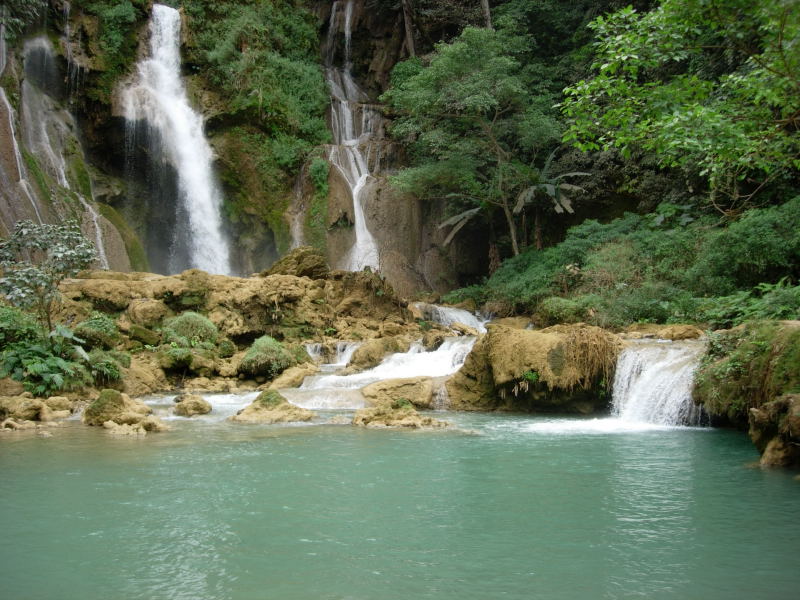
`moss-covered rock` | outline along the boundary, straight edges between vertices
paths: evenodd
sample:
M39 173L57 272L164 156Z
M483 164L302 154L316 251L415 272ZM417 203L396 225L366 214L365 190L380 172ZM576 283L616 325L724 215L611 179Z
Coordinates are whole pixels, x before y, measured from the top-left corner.
M250 423L267 424L310 421L314 416L311 411L292 405L275 390L268 390L263 392L249 405L230 418L229 421L240 423Z
M82 419L85 424L92 426L102 426L105 422L110 421L120 424L126 423L131 424L139 423L143 418L151 413L152 409L139 400L133 400L126 394L110 389L103 389L97 399L88 405L84 411Z
M279 275L290 275L298 277L308 277L312 279L323 279L328 276L330 269L322 252L311 246L301 246L294 249L275 263L271 268L261 273L262 276L281 274Z
M449 423L419 413L409 400L400 398L392 401L383 402L378 405L358 410L354 416L352 425L370 428L396 428L405 429L438 428L448 427Z
M239 366L239 373L255 377L262 376L272 379L288 368L296 364L296 360L292 355L280 342L269 336L262 336L255 341L246 353Z
M120 338L119 331L115 323L108 315L98 312L93 312L91 316L77 325L75 329L75 334L80 338L84 340L86 345L91 348L102 348L109 349L114 347L118 343Z
M161 336L159 333L147 328L136 324L131 324L128 330L128 335L131 339L142 343L143 344L151 346L155 346L159 344L161 340Z
M164 341L167 343L174 342L182 346L186 347L199 342L206 342L210 344L215 344L219 334L216 326L206 317L195 312L188 311L168 321L164 326L163 331Z
M373 405L390 405L394 402L409 401L414 407L426 409L432 408L433 396L433 383L431 378L427 377L408 378L384 380L368 385L361 390L367 402Z

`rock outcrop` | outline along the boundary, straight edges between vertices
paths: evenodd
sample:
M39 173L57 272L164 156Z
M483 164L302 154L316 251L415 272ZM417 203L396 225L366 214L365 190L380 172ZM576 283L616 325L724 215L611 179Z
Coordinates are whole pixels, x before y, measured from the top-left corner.
M292 405L275 390L268 390L263 392L249 405L230 418L230 421L238 423L261 424L269 424L310 421L314 415L311 411Z
M761 454L760 465L765 466L793 466L800 465L800 394L786 394L757 408L751 408L749 412L749 433L753 442Z
M588 412L604 408L605 401L591 389L603 380L607 380L622 344L618 337L597 327L577 324L556 326L541 330L516 329L498 325L490 326L487 334L476 343L461 370L446 383L450 408L465 410L485 410L508 409L542 411Z
M211 404L199 395L186 393L178 395L174 400L175 402L173 409L174 414L179 416L188 417L210 413L213 410Z
M108 429L115 429L114 424L133 426L125 430L126 433L133 430L156 431L165 431L169 428L158 419L150 416L152 409L139 400L132 399L126 394L110 389L105 389L100 392L99 397L87 406L84 411L82 419L85 424L92 426L102 426Z
M378 405L358 410L353 419L353 425L370 428L391 428L406 429L439 428L449 427L449 423L425 415L421 415L408 400L383 401Z
M428 377L408 378L384 380L365 386L361 391L368 404L376 406L407 402L418 408L428 409L432 407L433 395L433 380Z

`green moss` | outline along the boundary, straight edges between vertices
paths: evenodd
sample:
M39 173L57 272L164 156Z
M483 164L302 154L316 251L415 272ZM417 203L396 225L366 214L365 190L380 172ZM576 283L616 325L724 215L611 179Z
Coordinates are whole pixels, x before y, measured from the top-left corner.
M266 376L272 378L278 375L287 368L296 364L296 360L292 355L280 342L269 336L264 336L255 340L253 344L244 356L239 368L239 372L253 376Z
M254 401L261 405L263 408L272 409L287 403L287 400L276 391L274 390L266 390L260 394Z
M99 397L87 406L83 414L83 418L86 423L90 425L101 425L125 407L125 403L121 393L119 391L111 389L103 389L100 393Z
M75 334L80 338L84 339L88 346L94 348L111 348L116 345L119 340L119 331L115 323L110 317L103 313L97 312L93 312L90 317L77 325L75 329Z
M167 343L175 343L181 346L186 347L194 346L204 342L214 344L219 336L218 331L215 325L207 318L197 313L189 311L182 314L168 321L163 328L164 341Z
M237 350L237 348L234 342L227 338L220 338L217 343L218 353L221 358L228 358L234 355Z
M783 394L800 392L800 327L789 323L767 321L749 323L742 327L712 334L709 339L709 349L695 377L695 398L710 414L742 427L747 425L749 409L759 407Z
M128 335L131 340L135 340L147 345L154 346L160 342L161 338L160 334L156 332L139 325L134 324L129 327Z
M109 221L117 230L120 234L126 249L132 270L145 272L149 271L149 263L143 246L138 237L123 218L114 208L107 204L103 203L98 203L98 207L101 215Z

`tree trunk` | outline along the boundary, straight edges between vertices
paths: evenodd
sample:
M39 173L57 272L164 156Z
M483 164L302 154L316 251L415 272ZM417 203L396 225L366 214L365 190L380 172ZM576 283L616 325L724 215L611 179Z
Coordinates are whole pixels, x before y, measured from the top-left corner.
M485 23L485 28L494 30L492 22L491 12L488 0L481 0L481 3L483 11Z
M412 0L402 0L402 5L405 30L405 38L406 46L411 57L416 56L413 31L413 10Z
M540 218L540 211L538 207L536 207L535 212L534 232L535 240L535 246L537 250L541 250L543 246L542 236L542 232Z
M506 218L511 239L513 255L518 256L520 252L517 240L516 229L511 211L507 201L503 199L502 205L504 214Z

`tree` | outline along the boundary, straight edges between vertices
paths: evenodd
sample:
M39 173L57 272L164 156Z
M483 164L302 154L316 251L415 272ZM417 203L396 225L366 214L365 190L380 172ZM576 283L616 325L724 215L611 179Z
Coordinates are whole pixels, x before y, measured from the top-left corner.
M514 255L519 254L520 248L512 207L514 199L520 190L528 185L529 163L536 158L538 151L556 142L559 136L558 124L551 112L553 98L546 93L546 85L536 79L541 73L517 58L526 52L527 38L500 30L467 27L451 44L439 44L428 65L414 59L399 64L392 73L392 86L383 98L399 114L391 132L410 146L414 164L391 179L394 185L421 198L447 200L451 213L458 213L451 224L460 229L468 218L497 209L501 210L507 225ZM531 93L544 87L542 95Z
M72 221L57 225L45 224L34 224L30 221L22 221L17 223L10 238L0 241L0 269L2 273L0 280L0 291L11 304L27 309L33 309L46 338L53 329L53 316L59 298L58 285L63 279L73 276L96 260L95 247L82 234L77 223Z
M679 168L708 178L711 203L725 214L741 211L755 194L782 177L795 177L800 165L800 54L795 47L800 35L800 14L796 1L776 2L772 0L662 0L654 10L641 14L629 7L595 20L591 25L595 33L593 75L567 88L562 112L572 121L564 139L584 150L619 149L626 157L639 150L655 153L663 167Z

